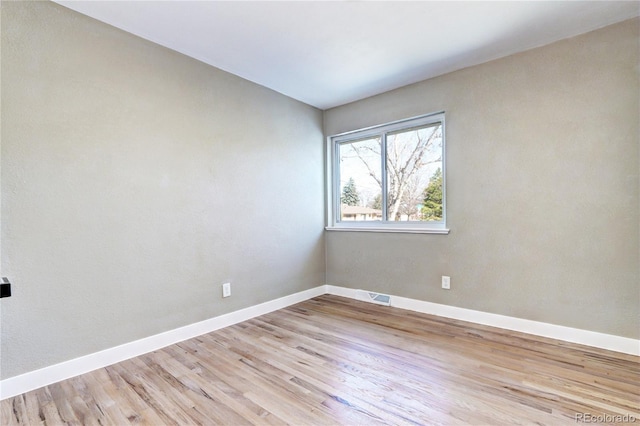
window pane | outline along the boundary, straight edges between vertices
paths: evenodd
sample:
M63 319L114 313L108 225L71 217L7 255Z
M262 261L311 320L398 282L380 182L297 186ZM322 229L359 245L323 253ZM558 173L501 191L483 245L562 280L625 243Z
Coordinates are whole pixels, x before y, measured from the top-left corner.
M340 221L382 221L381 146L381 139L378 137L351 142L338 144L339 172L340 207Z
M442 139L442 123L435 123L427 126L387 134L386 158L387 178L387 197L388 221L443 221L443 214Z

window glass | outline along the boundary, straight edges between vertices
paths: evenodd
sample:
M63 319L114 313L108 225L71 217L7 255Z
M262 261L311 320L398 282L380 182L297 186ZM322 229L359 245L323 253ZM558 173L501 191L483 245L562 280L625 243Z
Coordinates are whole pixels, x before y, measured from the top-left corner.
M382 221L381 145L381 141L379 137L372 138L339 144L339 157L340 221Z
M388 221L442 221L442 126L439 122L428 126L395 132L387 135L386 145L387 199Z

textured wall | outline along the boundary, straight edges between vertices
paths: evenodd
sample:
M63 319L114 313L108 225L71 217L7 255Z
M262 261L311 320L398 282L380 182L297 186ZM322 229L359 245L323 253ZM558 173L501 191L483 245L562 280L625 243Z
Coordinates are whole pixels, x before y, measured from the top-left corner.
M2 2L2 273L13 281L13 297L2 300L1 378L12 376L323 284L325 271L324 248L322 115L321 111L48 2ZM221 283L232 281L232 298L221 299Z
M363 288L417 299L639 339L640 335L639 90L639 20L631 20L577 37L435 78L325 112L325 131L328 135L445 109L447 126L447 189L449 236L331 232L327 236L327 284ZM440 289L440 275L451 275L452 290Z

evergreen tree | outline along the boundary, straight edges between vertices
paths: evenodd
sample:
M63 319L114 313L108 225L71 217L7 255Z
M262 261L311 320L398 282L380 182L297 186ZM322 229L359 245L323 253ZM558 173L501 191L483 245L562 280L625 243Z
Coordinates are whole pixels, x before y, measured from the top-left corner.
M430 220L435 221L442 220L443 204L443 196L442 192L443 184L443 178L441 169L439 167L431 178L430 178L428 186L424 189L424 198L422 210L423 220Z
M353 178L349 178L348 182L343 188L341 198L341 203L346 205L353 206L357 206L360 201L359 195L356 188L355 182Z

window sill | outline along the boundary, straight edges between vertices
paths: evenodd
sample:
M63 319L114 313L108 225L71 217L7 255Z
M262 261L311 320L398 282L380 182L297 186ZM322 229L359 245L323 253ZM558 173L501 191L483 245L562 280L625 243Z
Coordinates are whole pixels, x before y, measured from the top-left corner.
M338 227L334 226L328 226L324 229L328 231L353 232L365 232L388 233L401 233L424 234L440 234L444 235L449 234L450 230L447 228L425 228L391 227L348 227L342 226Z

